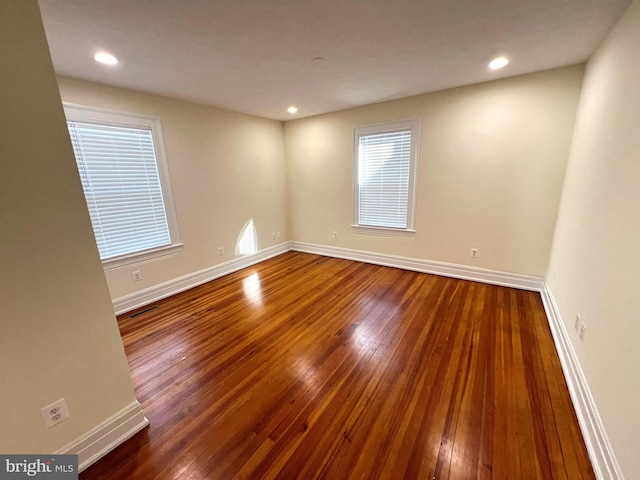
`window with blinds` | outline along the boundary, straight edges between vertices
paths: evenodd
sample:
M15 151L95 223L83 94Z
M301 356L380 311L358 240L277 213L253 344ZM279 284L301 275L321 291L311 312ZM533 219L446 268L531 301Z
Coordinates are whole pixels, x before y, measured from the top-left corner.
M355 128L354 177L354 227L358 227L366 233L379 233L376 229L385 230L384 234L391 234L395 231L404 234L413 232L414 187L416 171L418 124L417 120Z
M67 123L101 260L106 264L120 260L139 261L138 255L159 252L177 245L177 232L172 204L167 197L171 194L164 158L159 158L159 120L111 113L86 108L66 107Z

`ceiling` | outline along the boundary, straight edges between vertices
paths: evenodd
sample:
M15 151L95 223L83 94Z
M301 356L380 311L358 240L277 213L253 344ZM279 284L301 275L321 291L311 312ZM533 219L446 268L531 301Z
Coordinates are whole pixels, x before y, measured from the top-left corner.
M625 10L631 0L39 0L55 69L57 74L186 100L278 120L289 120L439 90L583 62L592 53ZM94 62L93 55L103 49L118 57L120 64L109 67ZM501 71L489 71L486 64L497 55L507 55L512 62ZM300 110L294 117L285 110L293 104Z

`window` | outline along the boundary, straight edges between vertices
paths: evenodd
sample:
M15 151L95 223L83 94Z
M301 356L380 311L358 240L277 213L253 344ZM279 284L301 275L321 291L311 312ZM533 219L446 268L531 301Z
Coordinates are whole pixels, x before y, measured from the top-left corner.
M167 168L159 119L109 112L93 108L65 105L68 127L101 259L108 269L176 252L181 249Z
M413 230L415 181L417 174L417 165L420 123L418 119L359 127L354 129L354 221L353 232L383 235L411 235L416 232Z

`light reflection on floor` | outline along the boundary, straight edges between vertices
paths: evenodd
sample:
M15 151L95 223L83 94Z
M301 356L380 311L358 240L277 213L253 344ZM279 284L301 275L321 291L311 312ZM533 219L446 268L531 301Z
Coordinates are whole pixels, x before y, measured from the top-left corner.
M258 273L254 272L253 274L243 280L243 288L246 299L257 306L263 306L261 284L260 279Z
M292 365L294 372L294 377L303 382L314 395L318 391L320 386L317 381L316 371L313 365L304 357L298 357Z

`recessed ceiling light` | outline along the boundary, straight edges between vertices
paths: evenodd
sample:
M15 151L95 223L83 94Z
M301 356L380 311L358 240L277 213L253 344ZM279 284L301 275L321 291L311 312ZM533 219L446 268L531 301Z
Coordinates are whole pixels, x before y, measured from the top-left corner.
M94 55L94 57L95 61L107 65L114 65L118 64L118 61L116 57L111 54L104 52L100 52Z
M287 110L290 114L294 114L297 113L298 110L297 107L293 106L290 106Z
M506 57L502 56L494 59L489 63L489 68L492 70L497 70L503 68L507 65L509 64L509 60Z

